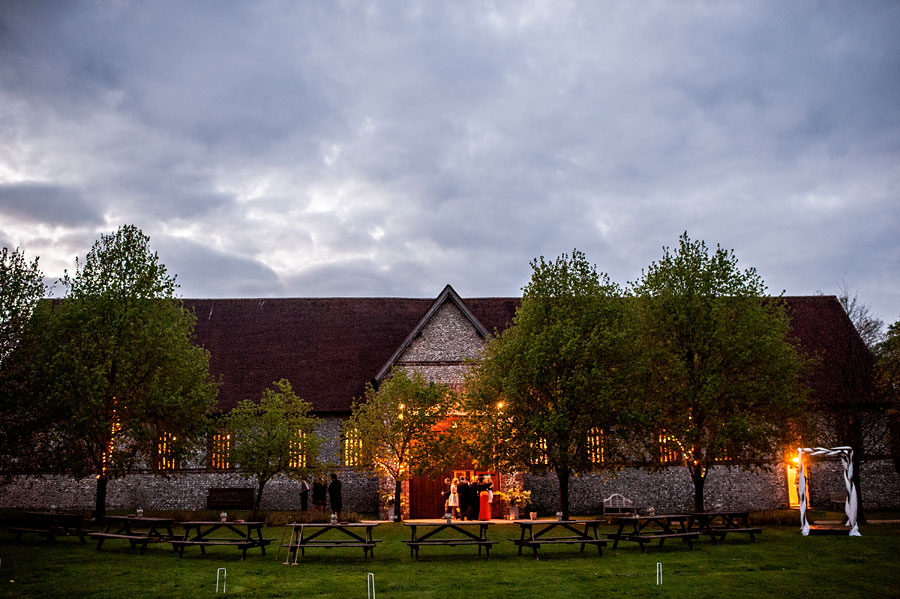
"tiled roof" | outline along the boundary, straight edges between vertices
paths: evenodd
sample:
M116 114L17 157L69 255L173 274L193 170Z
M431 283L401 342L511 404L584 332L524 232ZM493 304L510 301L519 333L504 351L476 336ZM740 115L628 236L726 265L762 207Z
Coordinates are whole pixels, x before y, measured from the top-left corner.
M280 378L288 378L299 397L311 402L317 412L348 412L354 399L362 397L366 385L388 361L434 303L433 299L377 298L296 298L292 299L184 299L185 306L197 315L196 340L211 352L211 372L223 382L218 396L220 409L226 412L243 399L257 399L264 389ZM838 392L832 376L839 345L853 327L835 298L827 296L787 297L795 333L805 351L823 355L810 378L815 394L827 400ZM471 298L463 300L473 315L491 333L509 326L520 298Z

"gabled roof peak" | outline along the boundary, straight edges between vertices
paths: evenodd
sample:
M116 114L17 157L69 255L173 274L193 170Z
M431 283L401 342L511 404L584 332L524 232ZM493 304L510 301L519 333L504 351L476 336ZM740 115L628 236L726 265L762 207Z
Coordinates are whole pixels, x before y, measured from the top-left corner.
M472 325L481 337L485 338L489 337L489 332L468 307L451 285L447 284L417 324L387 362L375 376L375 381L380 381L388 374L395 363L438 311L445 303L449 302L456 306L464 316Z

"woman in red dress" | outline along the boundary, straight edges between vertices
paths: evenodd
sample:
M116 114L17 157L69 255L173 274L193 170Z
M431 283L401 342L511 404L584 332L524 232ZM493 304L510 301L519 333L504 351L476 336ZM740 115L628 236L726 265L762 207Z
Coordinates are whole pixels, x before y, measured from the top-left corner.
M489 500L489 491L492 487L492 483L484 481L484 475L478 475L478 484L480 507L478 520L491 520L491 508Z

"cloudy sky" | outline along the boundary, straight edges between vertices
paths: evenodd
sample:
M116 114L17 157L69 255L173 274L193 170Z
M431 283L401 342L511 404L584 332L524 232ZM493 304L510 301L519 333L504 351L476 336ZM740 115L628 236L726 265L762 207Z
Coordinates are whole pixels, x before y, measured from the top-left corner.
M130 222L141 227L188 297L333 296L435 297L448 281L464 296L516 296L530 275L529 260L579 249L618 283L631 281L683 233L734 250L742 265L756 267L774 293L836 293L843 282L887 322L900 319L900 8L896 1L825 2L381 1L189 2L4 0L0 5L0 245L22 247L54 279L86 253L98 235Z

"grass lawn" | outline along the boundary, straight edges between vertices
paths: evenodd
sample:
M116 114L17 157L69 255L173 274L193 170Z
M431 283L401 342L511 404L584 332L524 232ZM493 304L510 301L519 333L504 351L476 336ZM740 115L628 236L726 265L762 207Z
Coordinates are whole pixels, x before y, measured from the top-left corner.
M364 561L361 548L310 550L298 566L283 566L284 550L276 562L276 542L263 558L256 549L241 563L239 550L213 546L202 556L197 548L189 548L180 560L167 544L150 545L142 557L125 542L107 542L99 553L92 541L83 547L76 539L64 538L49 546L33 535L14 545L12 535L0 533L0 597L194 597L215 595L217 568L226 567L228 596L261 597L366 597L366 573L374 573L377 598L422 597L470 599L528 597L568 599L606 595L637 597L768 597L789 598L868 597L872 599L900 594L900 524L874 524L861 527L863 537L801 537L796 526L767 526L755 544L742 534L716 545L705 538L695 542L693 552L679 541L641 553L635 543L623 543L614 553L608 546L601 557L589 547L580 555L577 546L542 547L539 562L528 555L516 556L517 548L505 539L519 536L518 526L503 523L492 527L489 537L504 541L495 546L489 562L472 547L423 547L418 562L411 558L403 540L408 538L408 531L400 524L383 524L375 529L375 537L383 539L375 551L375 560ZM265 529L264 536L281 540L283 527ZM662 562L664 584L656 586L656 562Z

